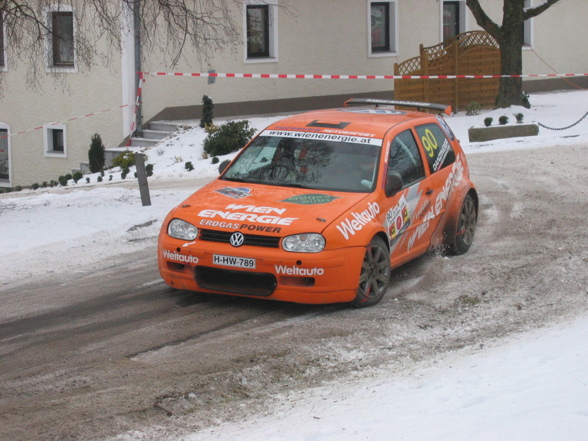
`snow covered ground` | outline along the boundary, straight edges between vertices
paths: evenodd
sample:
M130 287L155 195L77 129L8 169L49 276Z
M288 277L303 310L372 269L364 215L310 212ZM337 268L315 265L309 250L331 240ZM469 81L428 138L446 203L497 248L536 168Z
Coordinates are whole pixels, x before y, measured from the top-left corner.
M398 377L380 376L364 380L356 378L312 391L295 393L287 397L276 397L276 414L236 424L225 424L186 437L184 441L205 440L401 440L553 440L582 441L588 439L588 349L588 318L580 318L575 322L535 331L483 349L470 348ZM183 130L146 151L149 163L154 164L154 176L149 178L152 206L142 207L138 187L128 177L123 183L117 170L107 174L103 183L97 183L97 175L89 175L90 183L81 182L66 187L0 195L0 284L7 285L52 272L82 271L100 258L116 256L153 245L160 224L167 212L209 179L217 176L217 166L202 157L203 130L197 127ZM521 108L486 111L477 116L467 116L463 113L446 118L469 155L500 150L527 149L588 143L588 118L564 131L540 130L539 136L475 143L468 143L467 128L482 125L485 117L492 116L495 122L504 114L514 123L514 113L524 113L525 122L538 122L556 128L572 125L588 112L588 90L531 95L532 110ZM254 127L261 129L280 117L251 118ZM119 439L141 439L139 435L125 434ZM196 168L189 173L184 167L189 160Z
M226 424L185 437L183 441L231 440L236 441L264 440L313 441L403 440L408 441L557 441L586 441L588 431L588 351L584 343L588 337L588 317L571 323L537 331L510 339L495 347L462 351L437 361L435 365L421 367L392 379L383 372L375 379L353 380L286 397L276 403L274 415L240 423Z

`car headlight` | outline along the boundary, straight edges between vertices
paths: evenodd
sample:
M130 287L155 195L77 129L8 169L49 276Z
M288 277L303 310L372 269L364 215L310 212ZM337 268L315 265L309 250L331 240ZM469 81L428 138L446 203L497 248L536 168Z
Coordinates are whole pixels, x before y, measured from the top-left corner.
M197 228L191 224L185 221L176 218L171 221L168 226L168 235L173 238L178 239L191 241L197 238L198 232Z
M320 252L324 249L326 241L322 235L315 233L305 233L303 234L299 234L288 236L282 241L282 246L285 251L294 252L298 252L315 253Z

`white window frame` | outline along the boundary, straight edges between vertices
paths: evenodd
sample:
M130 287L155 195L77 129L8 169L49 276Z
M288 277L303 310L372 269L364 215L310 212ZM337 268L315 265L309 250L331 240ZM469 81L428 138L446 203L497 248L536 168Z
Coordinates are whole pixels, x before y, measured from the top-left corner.
M386 57L397 56L399 51L398 44L399 39L398 34L399 21L398 18L398 4L399 0L389 0L385 1L375 0L368 0L367 5L367 23L368 31L367 29L368 41L368 57ZM389 14L388 21L391 28L389 31L389 43L390 51L380 51L372 52L372 46L371 9L372 3L389 3Z
M73 21L74 55L74 61L73 66L55 66L53 60L53 41L51 33L47 33L45 39L45 68L47 72L58 73L78 73L77 50L77 29L75 17L75 9L68 5L62 4L60 5L52 5L45 9L45 22L48 29L52 29L53 24L52 19L52 13L57 12L72 12L74 18Z
M0 187L12 187L12 171L11 140L10 133L11 135L10 125L0 122L0 129L8 131L7 132L8 137L6 138L8 162L8 179L0 179Z
M260 0L245 0L243 3L243 55L244 63L273 63L278 62L278 0L270 0L266 1ZM269 23L269 56L265 57L254 57L248 58L247 53L247 6L253 6L256 5L268 5Z
M43 124L44 148L44 155L47 157L63 158L67 158L67 126L63 124ZM63 151L54 150L53 141L53 137L52 130L62 130L63 134Z
M459 24L459 33L464 33L469 29L468 16L468 9L466 5L466 0L451 0L459 2L459 13L460 17ZM444 19L443 14L445 1L439 1L440 7L440 24L439 33L440 31L439 37L441 42L443 42L443 25Z
M534 27L533 18L532 18L525 21L523 27L524 25L523 38L523 50L529 50L533 48L534 44ZM526 10L533 7L533 0L524 0L524 9Z

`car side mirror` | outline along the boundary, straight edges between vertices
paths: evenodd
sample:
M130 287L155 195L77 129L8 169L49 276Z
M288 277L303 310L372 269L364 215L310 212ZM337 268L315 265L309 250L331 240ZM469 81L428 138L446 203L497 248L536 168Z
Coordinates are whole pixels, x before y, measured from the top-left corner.
M230 163L231 161L227 159L219 164L218 169L219 174L222 174L227 167Z
M390 197L396 194L402 189L403 185L403 180L398 172L390 171L387 176L385 187L385 191L386 197Z

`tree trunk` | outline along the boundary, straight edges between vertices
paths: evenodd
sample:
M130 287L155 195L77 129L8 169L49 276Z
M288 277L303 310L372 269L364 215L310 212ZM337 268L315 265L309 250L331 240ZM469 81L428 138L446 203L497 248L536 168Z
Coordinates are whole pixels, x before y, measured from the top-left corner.
M501 53L501 75L522 75L522 67L523 25L524 21L523 17L524 11L521 5L521 0L505 0L503 12L503 23L501 27L501 37L499 42ZM496 103L497 107L504 108L514 105L525 105L526 101L523 94L522 87L522 79L520 76L515 78L501 78Z

